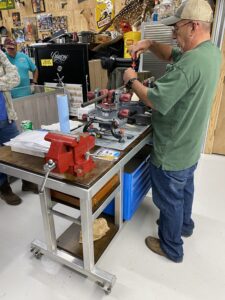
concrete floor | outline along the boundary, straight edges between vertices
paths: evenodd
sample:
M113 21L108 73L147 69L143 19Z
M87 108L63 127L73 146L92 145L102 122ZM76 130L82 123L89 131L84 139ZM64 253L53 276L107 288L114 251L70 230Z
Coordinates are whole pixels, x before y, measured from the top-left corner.
M34 239L44 239L39 199L37 195L21 192L21 181L17 181L13 184L13 188L23 199L23 203L17 207L11 207L0 200L0 300L52 300L93 299L150 300L181 300L185 299L210 300L214 299L219 300L225 299L225 168L225 157L213 155L202 155L196 174L196 190L193 215L196 225L194 235L184 240L184 250L185 254L183 263L176 264L149 251L145 245L144 240L146 236L151 235L157 236L157 227L155 223L159 213L153 204L149 194L142 203L131 221L127 222L120 233L98 263L99 267L116 275L117 280L110 295L106 295L96 284L66 267L52 261L44 256L39 260L33 257L30 251L30 242ZM68 224L57 217L56 221L58 234L62 233Z

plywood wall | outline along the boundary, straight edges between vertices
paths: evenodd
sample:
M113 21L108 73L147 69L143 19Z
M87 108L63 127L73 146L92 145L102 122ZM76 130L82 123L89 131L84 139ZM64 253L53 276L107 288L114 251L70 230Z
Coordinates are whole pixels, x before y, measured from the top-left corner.
M221 70L220 78L215 98L212 109L207 135L206 143L204 152L208 154L217 153L225 155L225 145L224 140L225 142L225 136L224 132L225 128L224 118L225 106L225 34L223 38L222 52L222 56L223 60Z
M95 30L95 10L96 0L85 0L78 4L78 0L44 0L45 3L46 13L50 13L54 16L68 16L68 31L70 32L86 30ZM5 26L11 35L11 28L13 28L12 15L13 12L20 12L22 22L24 17L32 17L37 15L33 13L31 2L31 0L23 0L25 4L24 7L21 3L20 6L16 6L16 9L7 11L3 10L2 13L3 19L0 23L0 26ZM125 0L123 1L119 1L115 0L115 8L116 14L124 5ZM63 9L62 7L62 3L67 3ZM41 37L41 35L38 36Z

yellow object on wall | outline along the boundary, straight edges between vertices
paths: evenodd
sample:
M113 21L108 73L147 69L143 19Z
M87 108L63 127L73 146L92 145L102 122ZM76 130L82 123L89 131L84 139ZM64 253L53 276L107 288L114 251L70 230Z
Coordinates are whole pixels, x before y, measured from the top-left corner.
M15 0L1 0L0 3L0 9L3 10L14 9L15 7Z
M95 12L97 30L99 30L107 24L114 18L115 14L115 8L114 1L116 0L96 0L96 14ZM113 27L110 27L109 30L113 30Z
M128 52L129 47L134 44L138 42L141 38L141 32L137 32L132 31L124 33L124 58L131 58L130 54Z

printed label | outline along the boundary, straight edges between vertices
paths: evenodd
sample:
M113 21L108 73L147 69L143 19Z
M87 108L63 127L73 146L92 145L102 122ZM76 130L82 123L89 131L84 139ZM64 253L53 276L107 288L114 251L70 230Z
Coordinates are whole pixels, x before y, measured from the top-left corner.
M114 16L115 12L114 5L114 0L97 0L96 7L96 21L97 29L99 29L107 24L111 21ZM112 26L108 29L111 30L113 29Z
M53 66L53 60L51 59L41 59L41 66L45 66L45 67L49 66Z

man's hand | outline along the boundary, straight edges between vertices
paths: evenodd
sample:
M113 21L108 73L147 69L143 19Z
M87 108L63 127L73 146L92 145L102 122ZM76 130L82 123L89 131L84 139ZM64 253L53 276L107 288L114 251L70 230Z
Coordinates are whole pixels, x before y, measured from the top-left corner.
M131 87L133 91L134 92L135 92L138 97L142 101L148 106L152 108L153 108L153 105L151 101L148 97L147 94L148 88L143 85L142 83L137 80L134 80ZM135 79L137 78L137 74L132 68L128 68L124 73L123 78L125 85L127 84L130 79L135 78Z
M149 50L150 50L150 48L153 42L151 41L153 40L149 40L146 39L139 41L135 44L129 47L128 51L132 57L135 57L136 55L137 59L140 55L141 54Z
M37 85L38 83L33 80L32 80L30 84L33 85Z
M127 68L129 69L125 70L123 77L124 82L125 84L132 78L137 78L137 73L131 68Z

